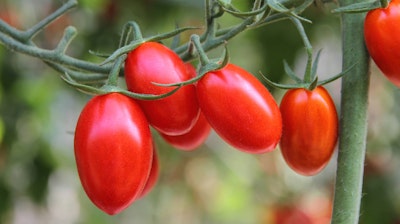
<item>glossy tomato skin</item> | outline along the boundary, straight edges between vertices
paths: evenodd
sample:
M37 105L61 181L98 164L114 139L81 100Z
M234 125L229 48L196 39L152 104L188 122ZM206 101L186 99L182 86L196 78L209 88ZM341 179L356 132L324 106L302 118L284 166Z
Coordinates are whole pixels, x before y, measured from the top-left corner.
M203 114L204 113L200 113L200 115L196 123L193 127L188 133L181 135L175 136L171 136L160 133L164 140L168 142L171 145L178 149L186 151L190 151L195 149L202 145L205 142L209 135L211 131L211 127L206 119Z
M96 96L89 101L80 114L75 131L74 145L75 157L78 171L81 182L86 193L91 200L98 208L111 215L119 213L133 202L137 196L141 193L147 181L150 172L153 153L153 148L151 135L149 125L144 114L134 100L121 94L114 93Z
M185 63L173 51L159 43L151 42L147 42L142 44L128 54L125 64L125 79L129 90L136 93L155 94L163 94L170 91L175 87L164 87L158 86L152 83L161 83L165 84L182 82L191 78L191 74L187 70ZM183 87L172 95L162 99L156 100L139 100L138 102L142 108L152 126L158 131L168 135L181 135L186 133L194 126L199 114L199 108L196 96L195 85L188 85Z
M328 163L333 153L337 141L338 127L338 117L334 103L329 94L324 87L320 86L311 91L304 89L292 89L286 92L281 102L280 107L282 115L283 127L283 132L280 144L281 151L284 158L288 165L295 171L300 174L308 176L314 175L320 172Z
M153 156L151 168L149 176L144 187L142 191L139 195L137 199L139 199L145 197L154 187L157 182L159 176L160 168L158 154L156 149L155 147L153 151ZM155 144L153 142L154 148L155 146Z
M221 138L234 147L242 151L249 153L262 153L272 151L278 143L281 136L282 128L282 123L280 111L273 97L260 81L245 70L233 64L229 64L222 69L207 73L197 84L197 93L200 107L206 118L211 126Z
M364 24L364 33L366 45L370 55L376 64L387 78L396 86L400 87L400 30L400 0L391 0L387 8L379 8L368 12Z

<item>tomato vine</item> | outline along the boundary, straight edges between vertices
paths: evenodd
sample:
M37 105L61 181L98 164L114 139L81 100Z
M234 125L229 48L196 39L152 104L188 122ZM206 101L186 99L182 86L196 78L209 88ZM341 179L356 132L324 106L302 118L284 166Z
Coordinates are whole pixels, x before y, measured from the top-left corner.
M199 76L186 82L171 84L175 89L165 94L155 95L132 93L116 87L116 78L123 75L122 68L127 53L145 41L161 41L167 38L174 38L178 40L180 34L197 27L188 27L178 28L170 32L148 37L143 37L138 24L134 22L129 22L124 25L119 47L109 54L92 53L104 59L99 63L83 60L69 56L65 53L77 34L77 30L72 26L65 28L63 35L54 49L42 49L34 43L33 38L55 20L68 12L78 4L77 0L68 0L61 7L39 22L26 30L19 30L0 19L0 43L10 50L41 59L49 66L61 74L60 77L70 85L80 90L94 94L117 92L139 99L157 99L171 95L183 85L191 84L208 72L220 68L227 63L229 55L225 54L217 60L208 60L206 53L213 49L226 44L231 39L246 30L259 28L269 24L289 19L294 23L302 38L307 52L308 58L304 80L307 84L302 87L313 88L319 84L327 83L318 81L315 75L319 52L314 62L312 56L312 48L302 27L302 22L311 22L299 15L313 3L313 0L254 0L252 10L244 12L237 9L229 1L217 0L205 0L205 27L200 35L193 35L191 39L179 46L179 41L174 41L171 47L185 62L200 58ZM342 13L343 31L343 73L349 73L352 67L351 74L344 77L342 83L342 98L340 126L340 139L338 165L332 223L358 223L359 207L361 199L362 180L366 143L366 117L369 79L368 72L368 55L363 44L362 24L366 11L376 8L387 6L388 0L374 1L359 1L355 3L349 0L339 0L340 7L333 12ZM229 14L241 19L241 22L231 27L217 27L217 20L225 14ZM285 70L291 77L300 82L289 67L285 63ZM285 86L291 88L295 86Z
M173 37L177 37L181 33L191 29L196 29L192 27L179 28L168 33L147 37L142 37L140 30L139 25L132 21L127 23L124 27L119 47L105 59L99 63L81 60L67 55L65 52L77 34L77 30L71 26L65 28L64 34L55 49L44 49L36 46L33 40L34 36L43 30L51 23L61 16L77 6L78 2L75 0L69 0L57 10L27 30L21 31L0 20L0 43L11 50L38 58L42 59L48 65L60 73L69 84L79 83L79 87L83 87L82 84L87 83L104 83L112 69L116 60L120 55L128 53L138 45L146 41L157 41ZM205 0L205 15L206 19L204 31L200 36L201 48L205 53L219 46L223 45L229 40L245 30L256 28L293 17L300 18L299 14L305 10L313 1L309 0L303 1L296 0L279 2L274 0L267 1L261 0L255 0L251 11L247 12L242 12L235 9L232 5L220 0ZM241 23L233 26L220 28L216 26L216 20L225 13L227 13L243 19ZM196 56L195 52L191 50L191 44L189 42L179 46L175 46L173 50L185 61L191 60ZM142 98L147 96L137 95L133 97ZM92 53L99 56L105 56L96 53ZM129 35L133 33L133 40Z

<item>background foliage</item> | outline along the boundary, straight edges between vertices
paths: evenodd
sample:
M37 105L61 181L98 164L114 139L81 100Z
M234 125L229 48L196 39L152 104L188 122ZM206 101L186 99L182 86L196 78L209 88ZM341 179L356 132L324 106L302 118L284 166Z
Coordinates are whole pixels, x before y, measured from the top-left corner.
M95 208L84 193L77 174L73 152L73 132L81 109L90 97L65 85L56 73L39 60L8 51L0 46L0 223L200 223L274 223L274 217L281 213L295 221L290 223L329 223L335 172L335 156L325 171L314 177L302 177L290 170L284 162L278 148L273 152L261 155L250 155L237 151L226 144L213 133L204 146L192 152L182 152L168 146L159 136L155 136L161 164L161 175L155 188L147 197L136 202L121 214L111 217ZM76 26L79 32L68 53L75 57L94 61L98 60L87 51L111 52L117 47L122 25L129 20L137 20L145 36L173 30L176 24L203 26L203 1L193 0L79 0L79 7L61 18L35 38L35 42L42 47L53 48L67 25ZM370 97L368 143L361 220L363 224L375 223L392 224L400 222L400 156L400 107L398 103L400 92L384 78L373 64ZM294 26L288 22L284 21L243 33L227 43L232 61L256 75L261 71L275 81L288 82L283 76L283 59L287 60L301 75L306 59L301 40ZM340 72L341 65L340 24L339 17L328 13L334 4L327 4L322 7L316 4L305 11L305 17L312 20L313 24L305 25L315 51L323 48L318 73L322 79L328 75ZM0 17L8 22L21 29L31 26L61 5L62 1L42 0L6 0L0 2ZM326 86L334 98L339 112L340 80ZM232 24L237 20L230 16L224 16L221 24ZM248 8L251 1L233 1L242 9ZM281 90L271 89L278 103L283 93ZM181 38L186 42L190 34L185 32Z

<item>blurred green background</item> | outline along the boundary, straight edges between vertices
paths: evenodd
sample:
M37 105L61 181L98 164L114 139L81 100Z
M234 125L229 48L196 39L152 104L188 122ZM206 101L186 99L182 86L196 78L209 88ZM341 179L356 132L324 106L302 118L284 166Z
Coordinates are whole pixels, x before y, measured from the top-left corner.
M30 224L41 223L113 223L236 224L288 224L329 223L334 185L336 154L323 172L313 177L305 177L295 174L284 162L277 147L274 152L260 155L251 155L240 152L227 145L213 132L203 146L193 152L182 152L171 147L155 134L161 166L160 178L152 192L116 216L109 216L99 210L89 201L80 184L75 165L73 150L73 132L80 111L90 97L71 88L64 83L56 72L37 59L11 52L0 45L0 223ZM117 47L122 26L128 20L138 21L145 36L170 31L177 25L204 26L203 0L79 0L79 7L58 20L35 38L35 43L44 48L53 48L67 25L74 25L80 31L68 52L71 56L92 61L98 60L87 51L111 52ZM400 120L399 90L389 83L372 62L369 116L369 126L361 220L361 224L391 224L400 223L400 137ZM302 42L293 25L286 21L242 33L228 43L232 62L257 75L260 71L274 81L288 82L283 73L283 60L288 61L298 74L302 74L306 60ZM341 71L340 21L338 16L330 14L329 10L336 5L328 4L323 7L311 6L303 15L314 23L304 25L315 50L322 49L318 73L321 80ZM0 5L0 17L21 29L28 28L49 14L61 5L63 1L45 0L1 0ZM340 79L326 86L340 111ZM240 21L226 14L220 21L221 25L234 24ZM242 9L249 9L251 1L235 0L235 5ZM278 103L284 91L275 89L270 89ZM181 40L186 42L190 34L184 33Z

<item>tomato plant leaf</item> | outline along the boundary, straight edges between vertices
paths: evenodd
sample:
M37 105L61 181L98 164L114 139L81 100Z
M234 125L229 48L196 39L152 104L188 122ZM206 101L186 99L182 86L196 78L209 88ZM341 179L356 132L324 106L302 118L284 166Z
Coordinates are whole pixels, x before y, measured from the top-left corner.
M333 81L335 81L335 80L340 78L346 74L358 64L359 63L355 63L349 67L345 70L340 73L335 75L330 78L323 80L319 82L318 81L318 85L324 85Z
M317 72L318 65L320 57L320 56L322 49L318 51L315 59L313 63L312 62L311 75L311 80L315 80L315 79Z
M303 81L298 77L297 76L294 71L293 71L285 59L283 62L284 66L284 70L287 75L297 83L302 83Z

